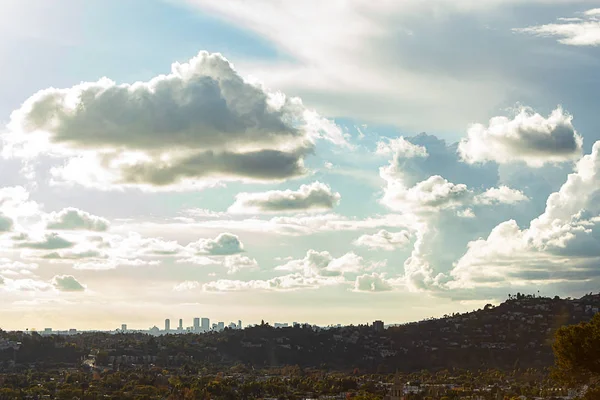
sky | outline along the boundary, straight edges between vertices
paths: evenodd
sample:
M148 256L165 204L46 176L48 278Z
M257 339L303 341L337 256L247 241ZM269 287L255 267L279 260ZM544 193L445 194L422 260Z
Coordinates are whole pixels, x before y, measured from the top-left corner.
M0 0L0 263L0 327L4 329L115 329L123 323L139 330L181 318L190 326L193 316L228 322L307 322L319 324L399 323L481 308L517 292L578 297L600 286L600 0L405 0L401 1L181 0Z

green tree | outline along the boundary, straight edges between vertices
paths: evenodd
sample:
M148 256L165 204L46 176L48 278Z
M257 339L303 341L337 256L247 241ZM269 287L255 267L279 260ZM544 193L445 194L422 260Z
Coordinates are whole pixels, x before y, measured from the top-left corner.
M564 382L570 384L580 384L589 382L591 380L596 380L600 378L600 314L596 314L590 322L576 325L562 327L556 332L553 347L555 359L555 368L554 373L555 377Z

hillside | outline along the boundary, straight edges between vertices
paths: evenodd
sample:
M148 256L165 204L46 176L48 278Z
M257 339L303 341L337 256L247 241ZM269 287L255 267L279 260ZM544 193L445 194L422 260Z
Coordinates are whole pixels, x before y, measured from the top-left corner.
M544 298L518 295L495 307L489 305L481 310L392 327L380 332L366 325L327 329L318 329L308 326L276 328L266 325L238 330L227 329L220 333L171 335L156 337L140 334L116 334L86 333L73 336L43 336L18 333L2 333L4 339L19 340L22 344L16 355L17 363L39 364L80 363L83 356L93 352L98 353L97 364L115 368L125 368L134 364L152 364L164 366L191 365L219 368L241 364L258 368L294 365L334 370L351 370L355 368L376 372L435 370L457 368L474 370L492 368L507 370L518 368L545 368L553 363L551 344L554 331L560 326L589 320L600 306L600 295L588 295L580 299ZM12 349L0 353L0 367L7 368L15 356Z

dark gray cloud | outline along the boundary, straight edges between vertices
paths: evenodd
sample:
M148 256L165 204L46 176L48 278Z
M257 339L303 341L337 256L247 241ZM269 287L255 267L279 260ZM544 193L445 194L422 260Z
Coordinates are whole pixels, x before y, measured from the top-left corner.
M306 173L303 163L303 156L311 150L307 148L292 152L285 152L277 150L263 150L241 154L225 152L220 153L206 152L178 160L174 163L165 163L155 162L141 163L130 166L124 167L122 171L122 183L135 184L149 184L157 186L171 185L187 178L235 177L261 181L277 181L302 175Z
M317 210L327 210L331 209L337 205L341 197L339 193L333 192L329 186L320 182L316 182L307 185L303 185L297 190L276 190L258 193L239 193L236 197L234 204L229 208L229 212L238 213L284 212L306 211Z
M49 134L50 141L47 149L70 158L72 163L54 170L53 178L104 187L122 184L149 186L163 186L212 178L224 180L252 179L265 181L282 180L304 174L303 159L313 150L315 138L325 138L337 144L346 143L342 132L335 124L304 108L300 99L286 97L280 93L271 93L243 79L222 55L202 52L187 63L174 63L170 74L158 76L147 82L118 85L107 78L66 89L45 89L30 97L21 108L12 114L9 126L12 132L8 141L34 140L44 132Z

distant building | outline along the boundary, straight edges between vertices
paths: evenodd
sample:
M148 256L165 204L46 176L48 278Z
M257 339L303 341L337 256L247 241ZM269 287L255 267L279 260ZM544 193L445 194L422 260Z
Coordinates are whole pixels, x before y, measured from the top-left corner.
M238 321L237 329L240 329L241 331L242 327L242 322L243 321L239 320Z
M46 334L52 334L52 328L45 328L43 333Z
M165 330L166 332L170 331L170 319L165 319Z
M274 324L274 328L285 328L289 326L288 323L279 323L275 322Z
M201 325L202 331L207 332L210 330L210 322L209 318L201 318Z
M383 332L384 330L384 322L380 320L377 320L373 322L373 327L376 332Z
M178 329L179 331L183 331L183 319L179 319L179 324Z
M127 330L127 324L122 324L121 326L121 330L122 332L126 332Z
M70 329L69 330L69 334L72 335L77 333L77 329L72 328Z
M217 330L220 331L224 330L225 326L224 322L218 322Z
M232 322L228 325L228 328L233 329L237 329L237 327L236 323Z
M199 332L200 330L200 318L196 317L193 321L193 329L195 332Z

